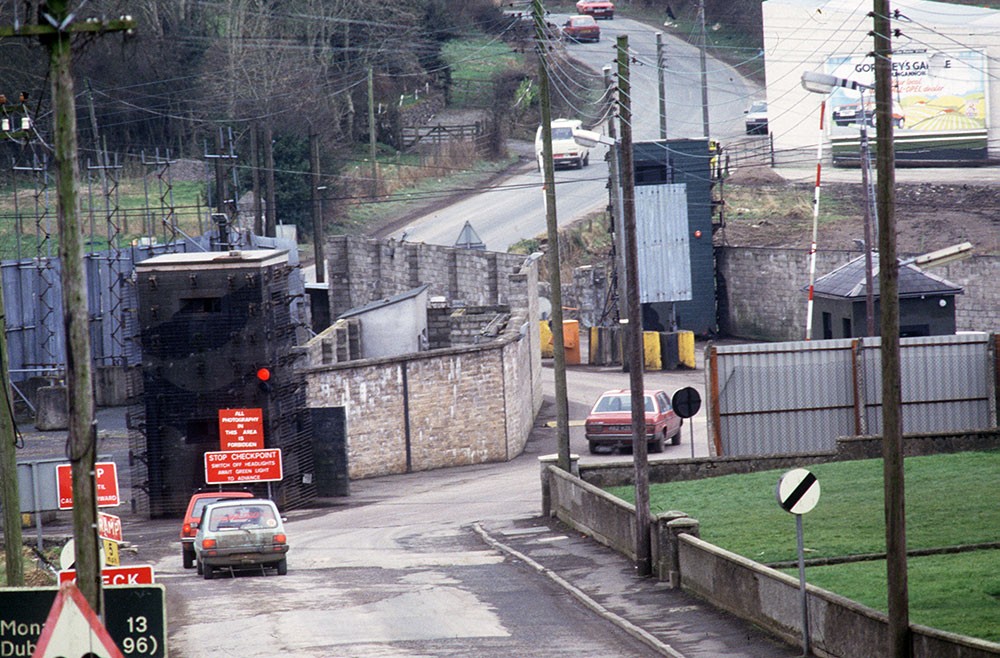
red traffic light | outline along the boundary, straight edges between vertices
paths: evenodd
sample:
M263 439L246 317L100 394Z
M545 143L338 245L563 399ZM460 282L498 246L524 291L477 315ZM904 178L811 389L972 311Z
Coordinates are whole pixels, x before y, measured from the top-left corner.
M271 370L265 367L262 367L257 370L256 376L260 382L268 382L271 377Z

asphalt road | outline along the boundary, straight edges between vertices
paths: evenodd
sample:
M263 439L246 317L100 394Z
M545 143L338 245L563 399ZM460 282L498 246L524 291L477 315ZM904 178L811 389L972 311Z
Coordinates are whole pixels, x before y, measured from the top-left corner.
M541 175L530 155L528 162L511 176L489 189L412 221L390 237L400 238L405 230L406 240L453 246L467 220L489 251L506 252L509 246L525 238L533 238L546 233L546 213ZM563 78L590 75L603 78L602 67L615 64L615 40L620 33L629 35L629 47L635 58L631 68L633 135L634 140L659 139L658 82L656 75L656 30L644 24L627 19L617 18L612 21L601 21L602 39L599 43L567 44L568 53L580 63L560 72ZM701 138L703 134L700 59L697 48L675 37L664 35L667 132L669 138ZM706 65L708 81L709 115L712 137L725 141L745 135L743 111L760 90L757 85L739 75L732 67L710 57ZM561 226L607 206L607 168L603 147L592 151L589 167L581 169L561 169L556 172L556 213ZM553 83L554 93L570 94L572 83L564 81L565 91L560 92L558 83ZM566 17L552 14L550 20L560 25Z

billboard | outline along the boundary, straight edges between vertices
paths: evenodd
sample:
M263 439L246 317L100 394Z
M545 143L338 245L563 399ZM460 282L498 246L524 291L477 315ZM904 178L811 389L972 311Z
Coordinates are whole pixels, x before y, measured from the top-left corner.
M897 160L932 161L964 161L985 160L987 156L987 74L985 53L973 50L959 50L952 52L905 50L892 53L892 74L894 142ZM863 97L859 91L838 87L829 97L829 128L835 162L858 161L859 128L872 127L876 124L874 90L865 91ZM830 56L826 62L826 73L874 86L874 63L870 56L855 54Z

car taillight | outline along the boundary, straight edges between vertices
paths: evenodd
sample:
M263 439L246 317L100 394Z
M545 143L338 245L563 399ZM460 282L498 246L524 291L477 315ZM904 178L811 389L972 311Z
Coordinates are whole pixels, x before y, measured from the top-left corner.
M192 530L190 523L184 523L182 527L182 536L193 536L194 532Z
M273 540L275 544L286 544L286 535L280 533L274 535Z
M207 538L202 541L202 549L209 549L216 548L217 544L216 540L211 538Z
M646 425L645 428L645 433L648 435L654 435L656 430L655 425Z

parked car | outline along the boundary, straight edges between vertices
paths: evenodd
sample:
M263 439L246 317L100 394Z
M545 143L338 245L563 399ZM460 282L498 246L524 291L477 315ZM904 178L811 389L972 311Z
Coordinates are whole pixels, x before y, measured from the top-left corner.
M598 448L609 448L613 450L619 447L632 449L631 421L631 391L627 389L605 391L598 399L585 421L585 434L591 454L598 452ZM672 409L669 396L662 390L648 390L644 392L645 404L645 432L650 452L662 452L665 440L669 438L672 445L680 444L682 420Z
M222 501L210 504L205 509L194 542L198 572L207 580L212 579L216 568L257 568L274 567L279 575L284 575L288 572L286 555L289 549L281 515L273 502L267 499L252 498Z
M572 16L562 25L562 33L565 39L580 42L586 41L593 42L599 42L601 35L600 28L593 16L585 15Z
M559 118L551 121L553 160L554 167L569 166L580 168L589 166L590 149L576 142L574 138L574 131L582 129L582 124L581 120ZM535 154L539 172L543 167L543 150L542 127L540 126L536 129L535 146Z
M183 520L180 536L183 566L186 569L194 567L195 558L194 540L205 507L212 503L224 500L240 498L252 498L253 494L246 491L209 491L196 493L190 498Z
M598 18L613 19L615 6L612 2L605 0L579 0L576 4L576 8L579 14L590 15Z
M746 134L768 134L767 101L759 100L753 102L745 112L745 118Z

